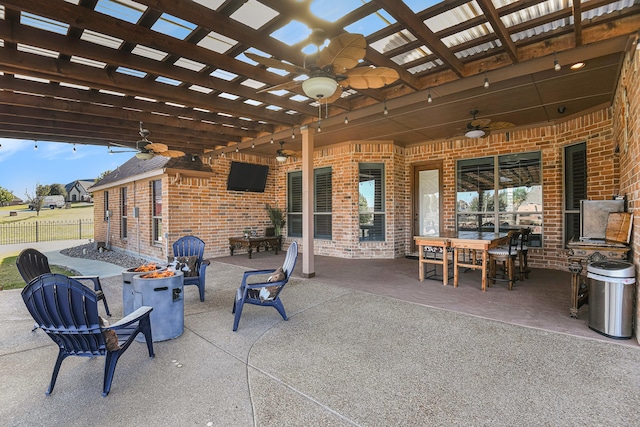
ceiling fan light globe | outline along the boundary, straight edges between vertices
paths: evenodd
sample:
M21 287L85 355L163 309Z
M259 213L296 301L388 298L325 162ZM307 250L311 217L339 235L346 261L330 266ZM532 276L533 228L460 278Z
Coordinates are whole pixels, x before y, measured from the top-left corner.
M473 129L466 132L465 135L468 138L480 138L484 136L485 134L485 132L483 130L479 129Z
M304 92L309 98L318 99L327 98L332 96L335 92L337 88L337 83L334 79L327 77L312 77L302 82L302 87Z
M141 160L148 160L154 157L153 153L145 152L139 152L135 154L136 158L137 158Z
M276 155L276 160L281 163L286 161L287 159L287 157L283 155L278 155L277 157Z

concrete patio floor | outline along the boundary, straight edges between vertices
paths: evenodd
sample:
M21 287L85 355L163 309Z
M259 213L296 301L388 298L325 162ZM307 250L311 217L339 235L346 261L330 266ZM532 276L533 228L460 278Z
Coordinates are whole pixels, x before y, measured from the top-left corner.
M457 289L432 280L418 281L417 260L349 260L321 257L315 259L316 278L305 279L300 276L300 261L281 297L290 319L285 323L273 308L245 307L238 331L232 333L231 305L243 270L276 267L284 261L284 253L260 252L250 260L244 254L214 259L208 270L206 302L199 302L196 287L185 288L185 332L177 339L155 343L156 358L148 359L144 345L135 343L120 360L109 397L100 397L104 359L69 358L64 361L53 394L44 396L58 349L42 331L30 332L33 323L17 291L0 291L0 417L3 425L201 425L205 426L336 425L639 425L640 347L635 340L608 339L588 328L586 307L580 308L580 319L569 318L569 272L534 269L529 280L520 283L510 292L501 283L481 293L478 272L464 273ZM118 275L102 280L115 320L122 316L121 279ZM63 257L60 262L80 263Z

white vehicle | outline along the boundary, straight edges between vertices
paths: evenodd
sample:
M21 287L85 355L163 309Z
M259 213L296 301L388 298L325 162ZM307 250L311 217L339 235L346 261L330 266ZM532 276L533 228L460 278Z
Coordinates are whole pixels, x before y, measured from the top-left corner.
M48 207L51 209L60 208L64 208L65 204L64 196L60 195L51 195L43 197L42 207ZM34 211L35 207L34 204L29 204L29 209Z

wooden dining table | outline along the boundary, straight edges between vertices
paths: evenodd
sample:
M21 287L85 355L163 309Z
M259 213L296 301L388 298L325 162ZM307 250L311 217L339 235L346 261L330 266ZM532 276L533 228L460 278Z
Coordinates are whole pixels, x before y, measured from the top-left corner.
M448 256L449 250L453 253L454 287L458 287L459 268L482 269L482 282L481 287L482 291L486 291L487 279L487 262L488 250L507 243L507 233L501 233L477 231L457 231L445 230L433 235L421 236L414 236L414 241L419 247L419 280L424 280L424 264L430 263L443 265L443 284L448 285ZM437 247L442 249L442 260L437 260L425 258L424 251L425 246ZM470 251L469 259L459 259L466 249ZM478 264L479 254L482 262Z

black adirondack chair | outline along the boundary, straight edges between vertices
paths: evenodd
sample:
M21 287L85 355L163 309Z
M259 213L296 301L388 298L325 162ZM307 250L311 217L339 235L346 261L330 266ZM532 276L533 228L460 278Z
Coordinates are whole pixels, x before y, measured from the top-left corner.
M184 236L172 244L174 257L195 257L194 271L194 275L184 274L184 285L196 285L199 290L200 301L205 301L205 289L206 269L210 264L210 260L203 260L205 244L201 239L195 236Z
M43 274L32 281L23 289L22 296L27 308L39 327L58 345L59 349L47 395L53 391L60 367L64 359L69 356L82 356L87 357L106 356L102 397L109 394L117 362L119 358L127 349L139 333L144 333L150 357L154 357L150 318L151 307L144 306L112 325L103 327L98 313L96 293L73 278L58 274Z
M23 279L27 284L42 274L52 273L46 256L37 250L32 248L26 248L18 256L16 260L16 266ZM107 301L105 296L98 276L72 276L72 278L81 282L91 282L93 285L93 289L98 299L103 302L107 316L111 316Z
M256 275L265 275L275 273L277 269L259 270L253 270L244 272L241 285L237 290L233 306L232 313L235 313L233 331L237 330L244 303L262 306L270 306L275 308L280 314L285 321L288 320L280 296L281 291L287 283L294 269L297 260L298 250L297 242L294 241L288 249L282 268L285 277L281 280L269 281L262 281L258 283L247 283L247 279Z

